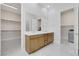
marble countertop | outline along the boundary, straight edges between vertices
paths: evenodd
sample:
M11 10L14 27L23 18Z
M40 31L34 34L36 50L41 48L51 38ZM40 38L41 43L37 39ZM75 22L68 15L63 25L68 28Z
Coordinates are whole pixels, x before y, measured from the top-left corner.
M48 33L54 33L50 31L28 31L30 32L25 32L25 35L31 36L32 35L36 35Z

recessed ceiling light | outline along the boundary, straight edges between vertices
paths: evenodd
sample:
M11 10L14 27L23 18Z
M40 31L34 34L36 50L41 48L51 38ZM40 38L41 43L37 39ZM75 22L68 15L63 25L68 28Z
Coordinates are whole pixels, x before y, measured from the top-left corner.
M47 8L50 8L50 5L47 5Z
M14 7L6 4L1 4L3 5L16 10L18 9Z

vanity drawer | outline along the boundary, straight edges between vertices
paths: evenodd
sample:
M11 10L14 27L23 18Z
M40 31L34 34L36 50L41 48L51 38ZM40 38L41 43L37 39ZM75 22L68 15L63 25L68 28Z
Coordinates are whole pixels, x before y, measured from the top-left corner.
M39 35L33 35L29 37L31 38L35 38L44 36L41 34Z
M53 33L48 33L48 36L53 36Z

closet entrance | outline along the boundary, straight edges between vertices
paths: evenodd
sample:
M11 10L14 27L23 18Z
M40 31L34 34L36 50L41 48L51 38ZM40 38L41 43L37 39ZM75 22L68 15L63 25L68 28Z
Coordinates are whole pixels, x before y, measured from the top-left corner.
M74 9L73 8L62 12L61 15L61 45L66 52L69 53L73 54L74 52L74 56L76 51L75 48L76 48L75 43L75 39L74 35L75 27L74 29L75 24L74 26L74 19L75 21L74 17L75 19Z
M12 55L12 53L17 51L17 50L21 48L21 11L20 13L21 9L21 5L18 3L3 3L5 4L1 4L1 20L0 18L1 22L1 55L4 55L2 56L7 55Z
M74 10L72 9L68 9L70 10L64 11L61 13L61 43L64 44L70 43L73 44L74 42Z

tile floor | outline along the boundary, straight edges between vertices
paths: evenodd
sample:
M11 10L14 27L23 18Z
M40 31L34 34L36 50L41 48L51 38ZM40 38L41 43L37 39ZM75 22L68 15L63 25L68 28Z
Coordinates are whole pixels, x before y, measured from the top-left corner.
M12 40L14 41L10 40L12 41L2 42L2 51L1 49L2 53L1 55L4 56L75 56L76 54L75 55L75 50L73 44L64 44L58 45L54 43L52 43L37 51L31 54L29 54L21 49L21 41L19 40Z
M10 55L16 51L18 51L18 49L21 49L21 42L18 38L17 40L13 40L1 41L1 55L5 55L3 56L8 55L10 54Z

